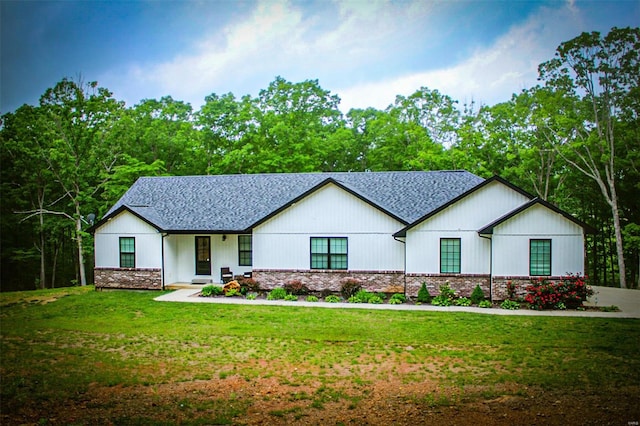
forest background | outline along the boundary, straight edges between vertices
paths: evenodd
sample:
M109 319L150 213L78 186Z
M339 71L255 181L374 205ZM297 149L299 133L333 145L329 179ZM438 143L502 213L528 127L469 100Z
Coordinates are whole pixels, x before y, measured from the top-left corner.
M597 229L598 233L588 236L586 246L586 272L592 285L638 287L640 264L640 28L613 28L608 34L585 33L558 46L555 57L539 65L539 84L513 95L510 100L494 105L462 104L443 93L423 87L409 96L399 96L385 109L352 109L343 115L338 96L322 88L317 79L293 83L279 76L255 97L211 93L200 110L170 96L143 100L129 108L96 82L65 78L46 91L37 106L26 105L2 116L0 127L0 216L1 272L0 291L23 290L92 283L93 241L88 229L93 218L101 218L139 176L349 171L424 170L466 170L486 178L495 174L558 206ZM241 194L232 194L239 204L243 202Z

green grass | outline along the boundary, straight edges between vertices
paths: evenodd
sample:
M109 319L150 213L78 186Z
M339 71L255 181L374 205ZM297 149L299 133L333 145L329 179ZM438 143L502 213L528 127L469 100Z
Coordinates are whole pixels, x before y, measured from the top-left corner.
M31 400L66 401L78 398L91 386L147 386L223 378L236 375L250 381L256 378L275 377L282 383L298 386L319 382L321 386L314 394L301 392L301 401L320 409L329 401L346 398L356 406L359 397L333 386L347 377L356 390L375 380L386 380L394 374L407 384L430 378L445 386L464 390L467 386L482 385L487 389L507 383L556 389L613 387L637 384L640 367L640 320L595 318L499 316L459 313L331 309L296 307L169 303L152 301L159 293L135 292L97 292L88 287L0 294L0 363L2 411L14 410ZM232 410L216 400L209 407L182 401L182 408L194 411L213 410L223 424L247 409L247 402L238 402ZM411 370L400 373L393 366L401 364ZM427 403L440 405L445 403L436 399Z

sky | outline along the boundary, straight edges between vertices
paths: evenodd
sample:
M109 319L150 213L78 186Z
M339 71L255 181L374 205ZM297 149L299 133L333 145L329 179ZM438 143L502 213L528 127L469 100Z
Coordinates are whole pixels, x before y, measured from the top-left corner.
M612 27L640 27L640 0L583 1L465 0L391 0L313 1L259 0L252 1L212 0L14 1L0 0L0 114L14 111L24 103L36 105L41 95L64 77L96 82L112 91L115 98L133 106L142 100L167 96L190 103L196 111L209 93L255 96L279 75L290 82L317 80L322 88L340 97L340 110L371 107L382 109L393 103L396 95L408 96L423 86L441 92L464 104L489 105L509 100L513 94L537 84L537 65L552 58L558 45L585 32L598 31L605 35Z

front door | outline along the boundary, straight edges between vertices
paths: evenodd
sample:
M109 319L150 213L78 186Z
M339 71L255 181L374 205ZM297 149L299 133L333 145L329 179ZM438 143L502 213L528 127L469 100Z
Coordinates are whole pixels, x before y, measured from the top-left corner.
M196 275L211 275L211 256L210 237L206 236L196 236L195 239L196 267Z

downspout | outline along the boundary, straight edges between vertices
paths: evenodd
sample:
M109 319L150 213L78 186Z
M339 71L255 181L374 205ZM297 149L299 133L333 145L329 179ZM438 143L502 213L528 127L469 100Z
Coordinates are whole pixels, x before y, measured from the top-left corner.
M165 289L165 255L164 244L165 244L164 240L167 235L169 234L163 233L161 235L161 281L162 291L166 290Z
M401 240L393 234L394 241L395 240L403 244L404 244L404 254L403 263L404 261L403 270L403 286L404 288L403 292L405 297L406 297L406 292L407 284L406 273L407 267L406 269L407 262L406 241Z
M493 291L492 287L493 281L492 267L493 263L493 252L492 241L492 237L487 237L480 234L478 235L482 238L488 239L490 244L490 258L489 271L490 279L489 284L490 296L490 300L492 304L493 302Z

